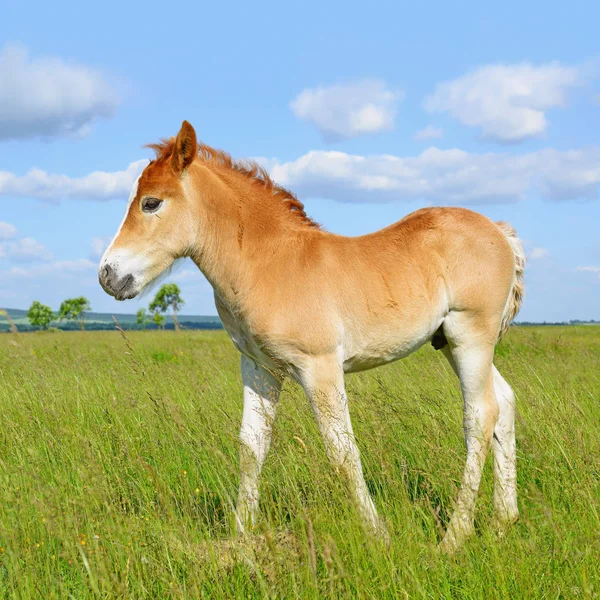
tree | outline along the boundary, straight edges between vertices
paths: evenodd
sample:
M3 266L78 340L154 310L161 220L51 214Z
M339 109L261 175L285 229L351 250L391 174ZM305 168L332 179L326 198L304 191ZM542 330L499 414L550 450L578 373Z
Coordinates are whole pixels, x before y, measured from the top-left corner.
M82 296L76 298L68 299L62 302L59 311L59 320L78 320L82 331L84 330L84 322L85 312L91 309L90 303L88 299Z
M32 326L40 327L43 330L47 330L50 324L54 318L54 314L52 310L49 306L42 304L37 300L32 303L27 314L27 317Z
M137 311L136 316L136 321L138 325L142 326L142 328L145 328L147 321L148 317L146 311L146 309L142 308L141 308Z
M161 329L164 328L166 318L159 312L157 310L153 315L152 319L156 326Z
M156 314L158 312L166 313L170 308L172 312L172 316L176 330L179 330L179 325L177 319L177 314L185 302L181 297L181 293L177 284L172 283L161 286L154 299L149 306L149 309Z
M15 334L19 332L14 322L6 310L2 309L0 309L0 316L2 316L6 318L9 324L10 331Z

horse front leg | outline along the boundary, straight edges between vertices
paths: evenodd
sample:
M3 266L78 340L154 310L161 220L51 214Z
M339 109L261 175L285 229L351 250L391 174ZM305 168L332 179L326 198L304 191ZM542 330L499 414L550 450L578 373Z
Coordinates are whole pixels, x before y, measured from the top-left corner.
M268 370L242 354L241 367L244 390L244 403L240 436L240 483L236 511L236 525L239 533L244 533L247 527L254 527L257 518L259 499L259 480L260 472L270 446L273 425L282 384Z
M301 381L313 409L329 460L338 474L342 476L348 490L358 509L366 529L387 541L389 535L380 520L364 479L359 450L356 443L350 418L347 398L344 385L343 370L335 357L311 358L303 372Z

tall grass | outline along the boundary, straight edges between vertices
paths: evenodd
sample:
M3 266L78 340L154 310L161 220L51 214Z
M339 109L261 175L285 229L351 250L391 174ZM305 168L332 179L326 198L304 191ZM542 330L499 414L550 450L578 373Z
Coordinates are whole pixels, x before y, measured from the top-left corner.
M600 327L528 328L512 332L497 350L496 365L516 391L520 521L502 538L491 528L492 470L488 460L478 506L476 535L454 559L438 554L435 549L452 507L464 465L461 401L457 381L442 356L429 348L391 366L346 378L352 415L368 485L392 535L390 548L366 538L346 491L328 463L307 402L296 385L285 385L270 455L262 475L261 523L246 540L231 537L231 514L238 483L238 435L242 406L238 356L223 332L130 332L125 340L118 332L0 335L0 596L8 598L317 598L600 598Z

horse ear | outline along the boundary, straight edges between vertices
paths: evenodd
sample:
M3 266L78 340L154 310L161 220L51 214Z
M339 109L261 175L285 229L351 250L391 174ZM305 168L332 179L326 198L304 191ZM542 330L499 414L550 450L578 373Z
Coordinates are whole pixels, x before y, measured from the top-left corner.
M193 161L197 154L197 140L195 131L191 124L186 120L184 120L175 142L175 148L171 158L172 166L176 172L181 173Z

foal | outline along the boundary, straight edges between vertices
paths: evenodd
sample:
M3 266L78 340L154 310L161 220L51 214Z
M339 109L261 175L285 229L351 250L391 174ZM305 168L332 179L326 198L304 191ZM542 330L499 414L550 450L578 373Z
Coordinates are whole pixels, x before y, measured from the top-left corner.
M407 356L429 340L445 354L460 380L464 402L464 430L467 454L462 486L441 548L454 551L473 530L474 509L483 466L490 444L494 450L494 502L496 518L502 524L517 520L514 394L493 364L494 347L520 308L523 289L524 251L511 226L461 208L427 208L414 212L398 222L372 234L351 238L325 232L305 214L303 206L291 193L272 182L264 170L255 165L235 162L225 153L197 143L194 128L185 120L176 138L150 146L157 152L134 186L123 223L100 262L99 279L104 290L119 300L133 298L178 258L191 257L213 287L218 314L241 356L244 397L240 450L241 478L236 514L240 530L256 521L259 500L258 479L269 445L283 378L292 377L304 388L318 422L328 456L344 478L367 528L386 535L364 481L359 453L353 433L344 386L344 373L365 370Z

